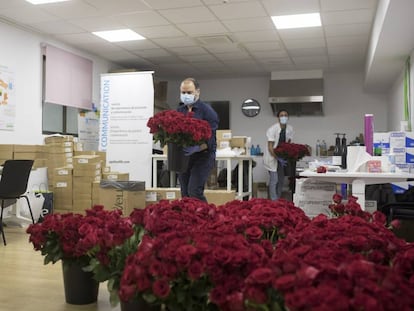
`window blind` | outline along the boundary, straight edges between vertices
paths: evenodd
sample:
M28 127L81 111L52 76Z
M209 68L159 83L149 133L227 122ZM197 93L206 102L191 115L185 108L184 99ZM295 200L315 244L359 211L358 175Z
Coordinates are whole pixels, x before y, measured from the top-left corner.
M44 69L44 102L85 109L91 109L92 97L92 80L93 62L90 60L47 44L43 46L43 55L45 56Z

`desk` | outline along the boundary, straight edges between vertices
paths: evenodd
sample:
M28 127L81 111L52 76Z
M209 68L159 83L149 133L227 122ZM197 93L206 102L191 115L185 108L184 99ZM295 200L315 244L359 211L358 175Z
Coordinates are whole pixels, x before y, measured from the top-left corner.
M231 192L231 174L232 168L231 164L233 160L238 162L238 190L236 194L236 199L242 200L243 196L249 196L249 200L252 196L252 166L253 156L247 156L241 155L239 156L216 156L216 161L225 161L226 165L227 173L227 181L226 190ZM167 155L152 154L153 168L152 187L157 188L157 161L167 161ZM244 161L248 161L248 191L243 193L243 171ZM175 172L170 172L170 184L173 185L175 184Z
M301 172L298 176L311 178L317 180L328 182L352 184L352 195L358 198L358 202L363 210L365 207L365 186L372 184L378 184L398 182L402 182L408 179L414 178L414 174L402 173L378 173L356 172L336 172L318 173L306 170L308 171Z

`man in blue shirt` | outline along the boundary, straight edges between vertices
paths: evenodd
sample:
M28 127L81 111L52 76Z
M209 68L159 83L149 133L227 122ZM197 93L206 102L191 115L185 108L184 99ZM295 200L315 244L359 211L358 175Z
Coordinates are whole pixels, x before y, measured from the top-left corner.
M194 197L204 201L207 201L204 195L204 187L211 170L215 166L216 144L216 131L218 127L219 121L218 115L210 105L200 101L200 90L199 83L193 78L187 78L180 84L180 96L181 104L176 110L185 114L192 112L194 118L205 120L209 123L212 131L212 135L208 142L198 146L190 146L183 149L185 156L189 156L188 166L186 170L178 175L180 184L182 197Z

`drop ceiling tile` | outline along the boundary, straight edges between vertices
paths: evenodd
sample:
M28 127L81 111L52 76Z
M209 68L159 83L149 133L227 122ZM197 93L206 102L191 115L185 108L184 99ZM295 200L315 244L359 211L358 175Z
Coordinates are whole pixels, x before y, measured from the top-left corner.
M85 17L98 16L99 14L98 10L94 7L90 5L85 2L75 1L65 1L67 2L51 3L53 4L42 5L42 8L47 12L54 15L65 19L80 18Z
M155 57L157 56L146 57L145 59L155 64L169 64L180 63L184 62L177 57L173 55L169 55L171 56L163 56Z
M280 39L276 31L274 30L262 30L264 31L260 31L260 35L259 36L257 31L255 31L237 32L232 34L232 37L236 39L237 42L245 43L248 42L264 42L269 41L273 42L281 40Z
M266 64L265 70L266 69L270 72L275 71L292 70L294 70L298 68L292 63L288 63L290 64Z
M213 21L217 20L215 16L207 8L202 6L196 7L191 7L176 9L164 10L160 10L159 13L171 22L176 24L181 23L191 23L209 21Z
M325 25L348 24L371 23L374 15L374 11L370 9L363 9L359 10L335 11L321 13L322 24Z
M257 61L261 63L271 65L269 66L276 65L281 65L281 64L285 65L292 64L292 60L288 57L283 57L281 58L271 58L261 59L257 59Z
M167 51L165 49L157 48L155 49L147 49L141 50L143 49L137 50L129 50L133 53L139 56L144 58L157 57L164 57L171 56L171 54Z
M261 19L253 18L244 18L246 19L227 20L223 20L222 22L226 27L229 31L234 32L248 31L267 30L275 29L274 25L271 19L269 18L259 18Z
M356 46L360 45L365 47L368 46L369 38L368 36L341 36L339 37L327 37L326 39L328 48L342 46Z
M331 25L327 25L324 27L326 36L328 37L335 36L340 36L361 35L370 35L371 31L371 24L369 23L360 23L356 24L345 24Z
M280 58L287 57L287 52L284 50L274 50L270 51L255 51L251 52L251 55L257 59L261 59Z
M228 53L216 53L215 56L219 59L223 61L230 60L238 60L249 59L252 57L246 52L241 50L239 51Z
M213 62L217 61L217 58L216 58L210 54L205 53L207 54L191 55L187 55L184 57L183 58L184 60L192 63L207 62L213 61Z
M33 24L30 24L31 27L41 32L48 34L62 34L81 33L85 32L85 30L72 24L65 21L48 21L50 22L45 22Z
M291 49L315 48L324 47L326 46L324 38L314 38L310 39L290 40L284 40L283 42L286 47L286 48Z
M0 0L0 9L6 8L19 7L33 7L33 5L24 0Z
M137 27L146 27L151 26L168 25L169 23L168 21L155 11L143 11L141 12L135 12L128 14L124 14L112 16L113 20L117 21L130 28Z
M223 67L223 63L219 61L215 60L217 61L203 62L193 62L192 64L195 68L202 69L206 68L208 69L219 68Z
M315 48L311 48L293 49L289 49L289 55L293 57L295 56L299 57L303 56L307 56L326 55L327 53L327 49L324 47L319 47Z
M322 27L309 27L311 28L291 29L278 30L278 32L280 36L283 40L290 40L308 38L322 38L324 37L324 33Z
M377 5L378 0L345 0L347 1L341 0L320 0L321 8L322 11L329 11L350 10L369 8L374 9Z
M203 0L203 1L206 5L210 5L223 4L223 0ZM252 0L231 0L232 3L243 2L247 2Z
M294 63L297 64L328 64L328 57L324 55L318 55L316 56L306 56L294 57L292 58Z
M230 19L236 19L256 17L264 17L268 15L259 2L248 2L232 3L230 0L229 3L218 5L214 5L210 6L210 8L218 18L223 20Z
M207 53L205 49L201 47L195 46L191 47L173 47L169 48L170 51L178 55L182 56L189 55L193 55Z
M124 49L131 51L133 51L141 49L155 49L160 47L157 45L149 40L137 40L133 41L129 41L112 43L115 45L123 48Z
M181 8L185 8L195 6L201 6L202 4L200 0L167 0L169 1L163 0L147 0L146 3L152 8L157 10L170 9Z
M134 11L138 11L149 10L150 8L145 2L134 0L119 0L115 1L111 0L84 0L84 1L97 9L100 14L105 14L114 15L124 13L128 13Z
M229 44L225 45L207 45L203 47L214 54L217 53L236 52L240 51L240 47L236 44Z
M99 43L94 42L90 42L88 43L84 43L79 45L81 48L90 52L101 55L113 53L112 54L120 53L122 54L124 50L117 46L116 46L109 42L97 42ZM129 53L125 55L130 55L130 53Z
M134 26L133 29L134 30L146 38L150 39L155 38L163 38L180 37L184 35L184 33L172 25L166 25L164 26L140 27L135 28Z
M328 49L329 55L339 55L348 54L365 55L367 48L367 46L365 45L355 45L351 46L341 46L329 47L328 45Z
M319 2L318 0L294 0L296 1L288 0L264 0L262 2L268 14L272 16L277 15L294 14L311 13L320 11Z
M102 16L98 16L96 17L92 17L77 19L70 19L69 21L73 24L89 32L100 31L118 29L124 28L124 25L118 21L113 20L113 19Z
M279 42L275 41L276 42L257 42L247 43L243 44L248 50L252 52L257 51L276 51L281 49L281 45Z
M176 26L180 29L187 34L191 36L204 35L209 35L222 34L227 32L227 31L221 23L217 21L211 21L209 22L194 23L184 24L177 24Z
M31 24L51 21L58 20L58 17L55 16L38 8L34 7L13 7L11 8L0 9L0 15L8 19L16 21L21 24Z
M79 33L77 34L71 34L55 35L54 37L61 41L69 43L77 46L82 44L89 43L95 43L100 44L98 43L107 42L100 38L90 33Z
M189 37L177 37L173 38L156 38L152 39L152 41L161 46L166 48L173 47L178 47L197 46L197 45L193 39Z

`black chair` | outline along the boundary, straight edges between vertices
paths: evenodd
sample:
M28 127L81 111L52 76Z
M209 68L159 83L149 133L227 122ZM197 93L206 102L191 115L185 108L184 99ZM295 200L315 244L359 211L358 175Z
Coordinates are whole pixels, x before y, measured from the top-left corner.
M32 211L28 197L25 193L27 189L28 181L29 177L33 164L34 160L6 160L3 165L3 169L1 174L0 185L1 214L0 219L0 229L3 240L5 246L6 242L3 226L3 211L5 207L5 201L15 199L25 198L27 202L32 220L33 223L35 223Z
M393 230L397 236L404 239L408 242L414 242L414 202L396 202L392 203L386 204L377 209L384 213L387 217L387 224L389 225L392 220L396 219L400 221L400 227Z

